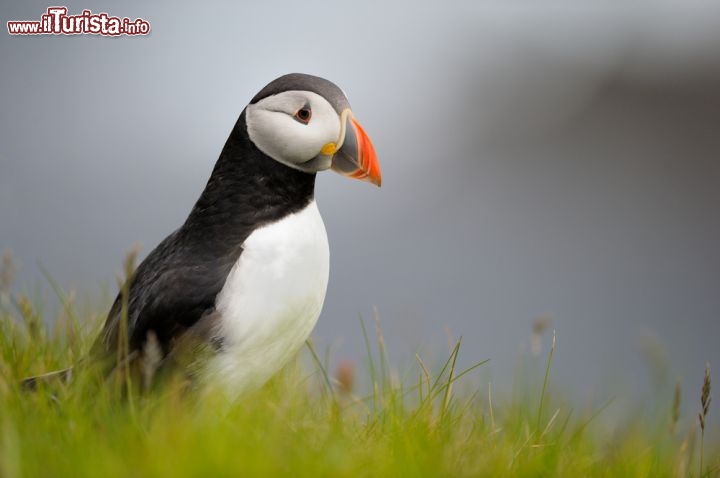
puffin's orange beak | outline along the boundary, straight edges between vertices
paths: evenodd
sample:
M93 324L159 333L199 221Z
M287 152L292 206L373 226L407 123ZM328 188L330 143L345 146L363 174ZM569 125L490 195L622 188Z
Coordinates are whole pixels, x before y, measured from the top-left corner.
M374 147L370 139L361 126L354 118L349 110L345 110L341 117L344 127L344 136L341 147L333 156L331 169L343 175L356 179L373 183L379 187L381 186L381 173Z

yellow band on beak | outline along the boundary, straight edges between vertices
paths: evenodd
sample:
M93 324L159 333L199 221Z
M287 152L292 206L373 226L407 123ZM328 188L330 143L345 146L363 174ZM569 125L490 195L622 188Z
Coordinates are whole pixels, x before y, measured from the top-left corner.
M331 142L324 145L321 150L321 153L327 155L333 155L336 153L338 149L335 143Z

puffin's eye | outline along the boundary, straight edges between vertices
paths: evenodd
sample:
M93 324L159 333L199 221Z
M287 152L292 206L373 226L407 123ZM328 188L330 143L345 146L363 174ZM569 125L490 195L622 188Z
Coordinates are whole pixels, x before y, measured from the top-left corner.
M312 112L309 106L304 106L295 113L294 118L298 121L304 124L308 124L312 116Z

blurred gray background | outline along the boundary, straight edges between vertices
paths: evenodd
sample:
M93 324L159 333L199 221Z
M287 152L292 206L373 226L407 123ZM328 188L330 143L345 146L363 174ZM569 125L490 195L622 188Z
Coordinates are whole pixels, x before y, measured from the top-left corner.
M0 36L0 248L10 248L21 265L15 291L48 290L38 262L65 287L96 303L96 311L108 306L125 253L139 241L144 255L183 221L205 183L227 135L245 104L263 85L283 73L298 71L324 76L346 90L355 113L375 143L383 173L382 190L329 173L318 176L317 195L331 243L331 277L326 304L314 337L322 348L331 347L336 358L361 361L364 356L359 318L379 315L394 362L408 371L416 351L431 361L445 356L448 338L463 335L463 364L491 358L477 382L509 388L526 358L532 362L532 322L547 317L559 340L552 377L570 392L598 403L613 395L632 396L655 386L667 392L680 376L693 410L707 359L720 369L720 6L698 2L654 3L505 2L423 3L268 2L199 4L65 1L72 15L85 9L150 21L152 32L148 37L50 36L22 37ZM38 20L50 4L2 2L1 21ZM535 361L542 365L548 352L549 328Z

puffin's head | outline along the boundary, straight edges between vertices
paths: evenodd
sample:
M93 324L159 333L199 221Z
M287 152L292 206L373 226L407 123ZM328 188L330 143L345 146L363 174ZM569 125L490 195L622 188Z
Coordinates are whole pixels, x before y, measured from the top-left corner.
M344 175L381 186L381 174L375 151L371 141L360 125L354 118L345 94L333 83L322 78L303 74L287 74L271 82L254 97L246 109L246 120L249 137L258 149L275 160L292 168L307 172L315 172L331 169Z

